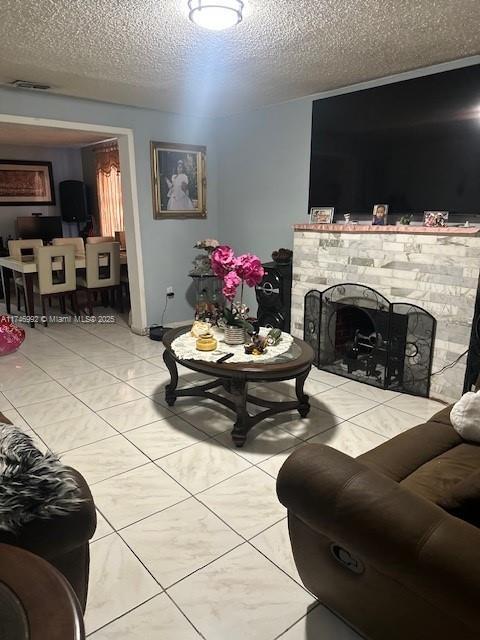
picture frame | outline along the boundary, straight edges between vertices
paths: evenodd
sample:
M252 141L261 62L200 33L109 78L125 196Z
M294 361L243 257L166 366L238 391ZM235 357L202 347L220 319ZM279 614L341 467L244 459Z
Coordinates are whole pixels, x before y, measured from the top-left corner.
M445 227L448 220L449 212L447 211L424 211L423 222L424 226L429 227Z
M154 219L169 219L206 218L207 214L206 201L206 147L202 146L150 141L151 157L153 212Z
M55 192L53 178L52 163L48 161L39 161L17 160L0 159L0 206L24 206L33 204L40 205L55 205Z
M372 225L376 226L380 226L387 225L388 216L388 212L389 204L375 204L373 208L372 217Z
M310 223L315 224L329 224L333 223L334 213L334 207L312 207L310 210Z

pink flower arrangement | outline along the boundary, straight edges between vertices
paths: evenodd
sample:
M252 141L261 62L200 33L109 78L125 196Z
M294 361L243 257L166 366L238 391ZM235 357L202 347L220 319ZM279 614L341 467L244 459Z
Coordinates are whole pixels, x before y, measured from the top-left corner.
M227 245L219 245L213 252L211 256L211 265L213 273L218 277L223 279L233 268L235 261L235 257L232 248Z
M241 298L243 298L243 290L244 282L248 287L253 287L260 283L264 274L264 270L258 257L251 254L246 254L236 257L231 247L227 245L221 245L214 250L211 256L211 265L214 274L223 280L223 287L222 292L226 299L233 302L240 284L242 293Z

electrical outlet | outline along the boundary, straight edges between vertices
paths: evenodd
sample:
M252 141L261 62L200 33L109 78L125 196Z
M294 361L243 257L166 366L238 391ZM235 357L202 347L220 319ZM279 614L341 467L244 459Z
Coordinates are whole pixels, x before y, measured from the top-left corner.
M174 290L173 286L168 286L166 290L166 293L167 297L173 297L174 295Z

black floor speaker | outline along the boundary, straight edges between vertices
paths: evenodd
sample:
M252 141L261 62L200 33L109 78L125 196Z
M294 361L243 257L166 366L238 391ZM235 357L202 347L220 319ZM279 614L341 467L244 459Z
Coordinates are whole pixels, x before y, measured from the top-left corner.
M84 182L76 180L66 180L59 183L60 201L62 219L66 222L83 222L87 220L88 209L87 208L87 197L86 186Z
M255 287L258 306L257 321L259 326L264 326L274 328L278 328L286 332L290 332L291 318L291 298L292 276L292 263L284 265L273 262L263 264L265 272L264 276L260 284Z

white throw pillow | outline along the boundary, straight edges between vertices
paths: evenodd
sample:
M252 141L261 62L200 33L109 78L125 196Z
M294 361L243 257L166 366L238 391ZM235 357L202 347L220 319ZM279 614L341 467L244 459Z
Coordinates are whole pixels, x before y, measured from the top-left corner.
M476 442L480 442L480 392L467 392L462 397L453 407L450 414L450 419L454 428L463 439Z

